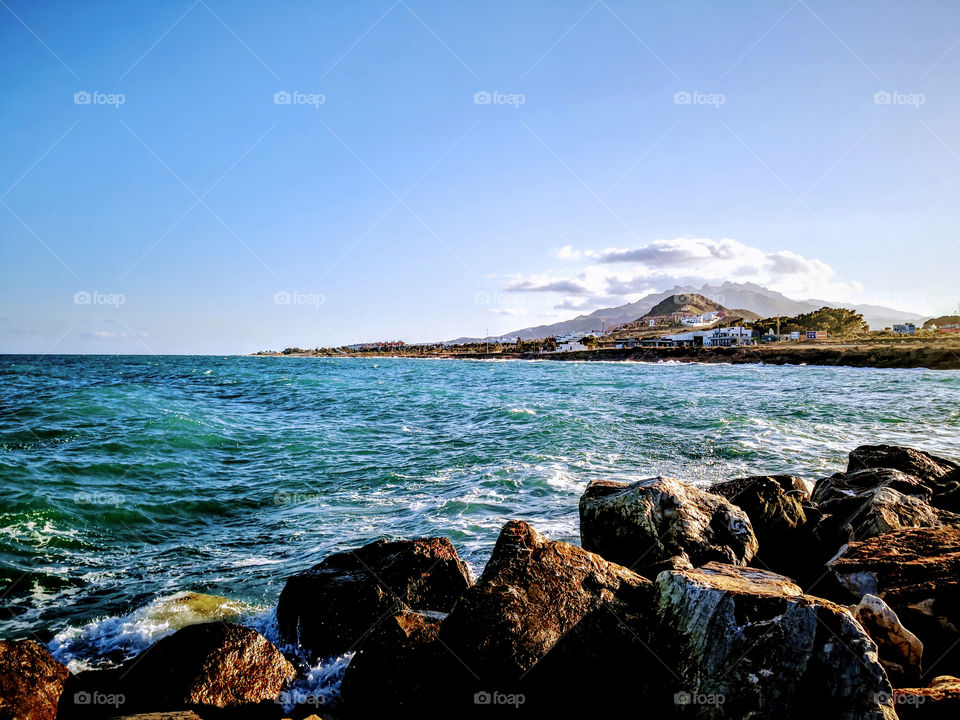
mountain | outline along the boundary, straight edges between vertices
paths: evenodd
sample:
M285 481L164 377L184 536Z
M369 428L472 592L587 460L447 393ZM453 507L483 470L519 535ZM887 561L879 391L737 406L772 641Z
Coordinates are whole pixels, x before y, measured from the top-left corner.
M579 332L598 331L613 325L633 322L647 314L659 303L674 295L697 294L727 308L739 308L756 313L762 317L791 316L811 312L825 306L837 308L843 307L863 313L866 321L872 328L881 329L896 323L920 321L924 316L880 306L868 305L855 305L815 300L794 300L780 293L753 283L734 283L729 281L717 286L706 284L698 289L692 286L677 286L664 292L650 294L635 302L611 308L604 308L567 320L551 324L524 328L503 334L502 338L512 340L518 337L525 340ZM456 342L465 342L472 338L459 338Z
M696 293L672 295L660 302L641 318L641 320L680 313L699 315L714 311L727 310L724 306Z

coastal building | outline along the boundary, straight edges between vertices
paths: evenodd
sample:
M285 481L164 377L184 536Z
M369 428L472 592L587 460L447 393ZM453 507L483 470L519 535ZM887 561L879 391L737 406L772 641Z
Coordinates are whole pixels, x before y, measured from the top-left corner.
M753 345L753 334L751 329L740 326L714 329L704 338L704 347L727 347L747 345Z
M910 323L905 324L897 324L893 325L892 329L895 334L906 335L911 335L915 334L916 329L914 324Z
M827 338L827 331L806 331L806 340L822 340Z
M554 352L567 352L588 350L590 348L578 341L567 341L565 342L558 342Z
M960 324L946 324L939 326L939 333L960 333Z

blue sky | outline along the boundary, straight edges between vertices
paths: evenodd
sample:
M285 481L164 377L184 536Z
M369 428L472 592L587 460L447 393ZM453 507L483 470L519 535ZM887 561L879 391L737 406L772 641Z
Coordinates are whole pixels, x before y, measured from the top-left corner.
M261 349L397 338L413 341L502 332L632 300L680 282L755 281L794 296L877 303L933 315L952 311L958 304L960 161L960 7L954 2L604 2L243 2L79 3L3 0L0 9L3 98L0 114L0 352L246 353Z

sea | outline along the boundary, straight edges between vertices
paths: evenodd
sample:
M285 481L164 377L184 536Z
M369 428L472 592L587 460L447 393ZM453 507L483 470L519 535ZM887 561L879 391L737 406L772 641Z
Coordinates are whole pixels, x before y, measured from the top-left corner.
M664 474L700 486L750 474L790 473L814 479L845 469L847 452L861 444L897 443L960 459L960 372L905 369L618 362L490 361L435 359L171 356L7 356L0 356L0 638L35 638L73 670L114 666L185 624L219 618L236 619L275 637L273 612L285 579L334 553L382 538L449 537L476 574L480 573L504 522L523 518L549 538L578 543L578 497L593 478L629 481ZM315 669L315 686L333 686L346 661L341 657Z

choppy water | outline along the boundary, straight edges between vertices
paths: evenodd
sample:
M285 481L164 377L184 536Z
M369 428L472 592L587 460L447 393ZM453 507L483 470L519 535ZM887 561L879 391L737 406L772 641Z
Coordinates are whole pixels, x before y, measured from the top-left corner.
M552 538L578 542L577 499L588 481L598 477L629 479L665 473L703 484L750 473L789 472L815 478L843 468L846 453L858 444L888 440L960 458L960 372L708 365L215 357L30 357L0 356L0 637L40 636L64 661L115 661L195 617L238 614L254 624L265 624L286 576L316 563L328 553L384 537L447 535L476 570L480 570L504 521L521 517ZM225 596L231 600L184 598L187 591Z

